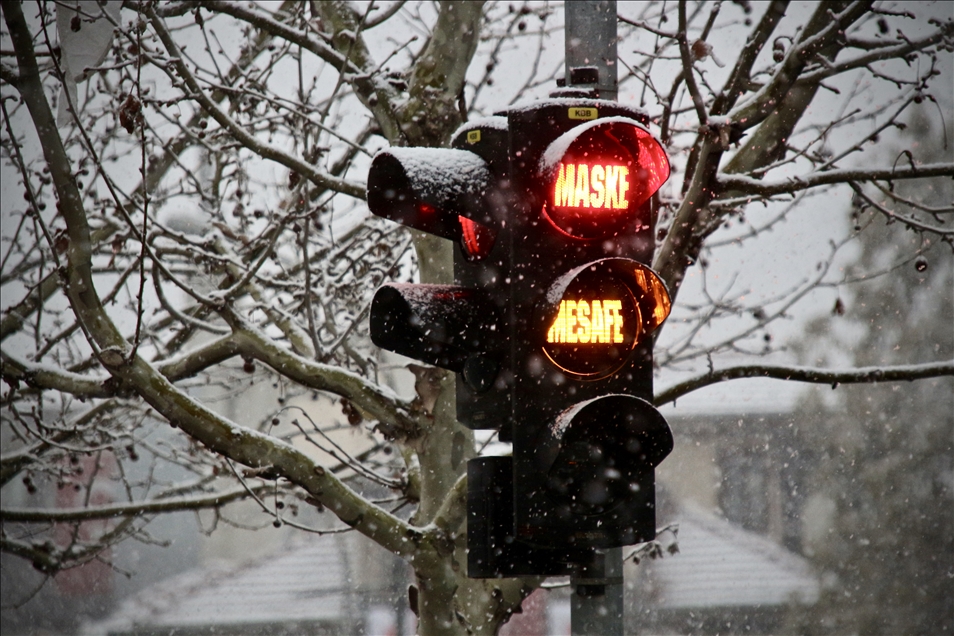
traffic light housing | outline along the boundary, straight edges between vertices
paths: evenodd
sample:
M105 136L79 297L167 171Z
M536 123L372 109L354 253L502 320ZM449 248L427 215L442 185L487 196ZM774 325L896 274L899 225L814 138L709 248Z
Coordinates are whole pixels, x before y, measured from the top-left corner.
M376 292L370 311L371 339L380 347L457 373L457 420L471 428L498 428L509 432L510 393L508 384L506 311L509 259L503 242L499 240L509 209L507 134L505 117L487 117L460 128L450 149L412 148L391 148L375 155L369 172L367 196L370 212L407 226L451 240L454 244L454 285L386 284Z
M661 146L648 131L646 114L613 102L576 98L556 98L513 109L461 127L448 149L392 149L375 156L369 176L368 203L373 213L454 241L454 285L386 285L378 291L371 306L371 336L379 346L457 372L457 417L470 428L497 428L501 441L513 441L513 457L477 458L469 465L468 534L470 577L565 574L569 563L585 561L587 551L651 540L655 534L655 468L673 448L672 433L652 403L652 335L670 313L670 299L664 283L652 269L655 215L653 196L669 175L669 162Z
M612 102L555 99L509 112L512 186L522 207L511 218L511 364L514 376L513 433L515 537L530 544L569 551L620 546L655 538L655 468L673 448L672 434L663 417L652 407L652 335L669 314L670 300L664 283L650 268L654 247L654 194L669 176L669 162L662 148L646 128L646 115Z

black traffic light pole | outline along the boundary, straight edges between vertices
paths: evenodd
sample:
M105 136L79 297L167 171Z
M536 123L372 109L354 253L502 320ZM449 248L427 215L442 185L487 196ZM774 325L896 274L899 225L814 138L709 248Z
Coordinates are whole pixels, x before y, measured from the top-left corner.
M617 51L617 0L586 0L565 3L565 80L567 87L594 81L590 70L588 75L583 69L595 67L597 71L596 86L602 99L616 101L618 92ZM622 548L594 550L592 563L580 568L571 579L571 632L573 636L610 635L622 635L624 630L623 581Z

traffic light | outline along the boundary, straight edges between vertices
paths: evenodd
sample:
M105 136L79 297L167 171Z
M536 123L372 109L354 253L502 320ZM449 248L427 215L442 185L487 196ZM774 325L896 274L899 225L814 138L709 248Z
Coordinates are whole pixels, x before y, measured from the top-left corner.
M369 171L367 202L372 213L413 228L454 241L454 285L386 284L375 293L370 310L371 340L380 347L457 373L457 420L472 428L499 428L509 421L510 392L506 383L507 336L506 322L508 258L504 244L499 240L500 228L506 225L509 201L506 119L492 116L460 129L450 149L394 148L376 154Z
M476 577L565 574L570 563L585 561L587 551L651 540L655 534L655 468L673 448L672 433L652 404L652 337L669 313L670 299L663 281L650 268L654 245L654 194L669 176L669 162L662 148L646 128L646 115L613 102L576 98L556 98L511 110L461 127L448 149L393 148L376 155L368 179L368 203L372 213L454 241L454 285L388 284L377 291L371 307L371 337L378 346L457 372L457 418L470 428L497 428L501 441L513 441L513 457L480 457L468 466L468 575Z
M626 545L655 538L655 468L670 452L674 443L667 422L652 405L652 334L670 313L670 299L664 283L650 268L654 246L653 196L669 175L669 162L661 146L647 130L645 115L612 102L555 99L509 112L511 180L520 208L511 215L511 366L513 374L514 537L531 545L572 551Z

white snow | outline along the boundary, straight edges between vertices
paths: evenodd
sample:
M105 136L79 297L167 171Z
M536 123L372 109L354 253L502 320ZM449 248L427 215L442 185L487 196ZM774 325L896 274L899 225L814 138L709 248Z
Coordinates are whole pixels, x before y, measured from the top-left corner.
M451 137L453 139L471 130L480 129L490 129L508 131L508 121L506 117L498 116L491 116L489 117L482 117L476 118L462 124L454 133Z
M491 177L487 163L474 153L464 150L428 148L392 148L385 151L399 160L414 190L421 194L425 200L440 204L447 203L463 195L478 193L483 191L490 185Z
M542 106L583 107L610 108L619 109L620 103L615 101L572 97L574 98L552 98L525 102L504 111L499 112L494 114L502 115L510 112L518 112L536 110ZM640 114L648 115L643 109L634 107L627 104L626 108ZM605 121L608 119L602 119L599 121Z

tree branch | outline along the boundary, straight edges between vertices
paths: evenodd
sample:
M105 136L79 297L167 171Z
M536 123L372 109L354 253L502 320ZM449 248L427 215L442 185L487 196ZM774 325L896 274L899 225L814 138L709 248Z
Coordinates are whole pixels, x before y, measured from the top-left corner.
M734 379L764 377L782 380L835 385L839 384L891 382L908 381L945 376L954 376L954 360L949 361L881 367L866 367L842 370L833 370L793 366L753 365L742 365L708 373L677 384L658 393L653 402L658 406L675 401L680 397L706 386Z
M870 6L870 0L849 3L842 2L819 5L799 39L795 41L776 70L771 80L746 102L738 106L729 113L729 118L744 129L753 128L778 110L789 90L799 77L805 67L818 53L837 46L839 35L866 12Z
M765 181L742 175L722 174L718 177L719 191L746 194L755 194L766 197L782 194L788 194L819 186L856 181L888 181L892 180L950 176L954 176L954 164L926 164L928 165L883 169L849 169L824 171L775 181Z
M467 477L464 473L457 480L434 515L432 525L445 533L455 533L466 518L467 504Z
M402 108L402 127L412 145L436 147L445 144L460 122L460 116L449 117L447 113L456 113L455 103L464 85L466 74L479 42L481 17L484 1L463 3L442 1L437 23L424 50L414 66L408 82L408 101Z
M332 45L340 52L345 51L344 55L360 69L360 73L355 73L350 79L356 94L367 109L372 113L384 137L394 145L406 143L397 114L397 104L401 101L399 93L387 82L375 77L380 71L375 66L360 31L361 25L360 19L351 3L335 2L318 2L312 6L320 11L322 22L326 29L332 32ZM339 71L345 71L339 67Z
M889 222L897 221L914 230L922 232L928 232L943 236L954 236L954 228L944 227L937 225L929 225L920 221L912 216L907 216L893 211L880 204L865 193L863 189L855 182L848 182L852 189L860 199L886 217Z
M722 91L716 98L711 109L712 115L723 115L734 106L740 96L744 91L744 84L750 80L752 67L763 47L785 13L789 4L788 0L773 0L767 7L766 11L762 18L749 36L730 75Z
M164 418L212 451L252 468L272 466L277 474L300 486L352 527L394 553L409 559L421 558L425 563L432 555L420 554L416 543L405 538L415 531L405 522L366 500L302 451L288 443L231 422L180 391L152 366L138 356L130 356L130 347L106 312L98 295L92 274L88 219L75 180L70 170L71 163L62 142L42 86L33 51L32 37L19 3L4 5L3 15L16 50L22 82L19 88L30 113L60 201L60 210L71 242L67 250L67 293L72 309L100 360L112 374L131 387ZM152 13L155 22L162 22Z
M219 0L206 0L199 5L212 12L225 14L250 24L263 31L291 42L312 53L322 60L339 69L345 68L348 62L338 51L303 32L273 18L272 15L244 4ZM354 72L361 71L356 66L348 69Z
M422 425L412 410L411 403L402 400L387 389L372 384L365 379L342 368L314 362L281 348L257 328L231 313L227 318L236 330L235 336L239 351L242 355L259 360L290 379L312 389L331 392L346 398L371 417L387 424L403 437L413 439L420 435Z
M364 29L366 31L375 27L385 22L392 17L406 4L406 0L397 0L382 12L372 17L365 20Z
M930 46L954 35L954 21L948 21L937 31L926 37L916 40L908 40L898 44L890 45L881 44L878 48L844 61L821 67L816 70L806 73L799 78L797 83L817 83L826 78L885 59L902 59L910 53L923 50Z
M184 61L181 51L163 22L150 6L147 11L150 21L171 58L170 62L189 90L190 94L217 123L230 132L240 144L264 158L269 159L287 167L312 181L315 185L361 199L365 199L365 188L342 179L320 172L311 164L260 141L221 109L202 89L197 80ZM170 72L170 79L176 82L177 78ZM165 68L164 64L158 67Z
M129 390L109 376L92 377L58 368L26 361L0 350L0 376L9 381L20 381L43 390L58 390L81 399L106 398L118 396ZM239 351L237 340L230 335L209 342L191 351L156 366L157 371L163 375L170 382L193 376L205 369L237 355Z
M686 0L680 0L678 6L678 30L677 37L683 69L683 75L693 103L700 125L705 125L708 121L708 115L694 75L693 61L687 37L686 8Z
M27 509L15 508L0 508L0 520L11 522L40 523L68 522L134 516L174 511L197 510L219 507L227 503L243 499L249 496L249 489L241 487L227 491L200 496L176 497L129 503L120 503L82 508ZM269 483L251 487L252 492L274 491L274 484Z

